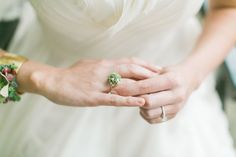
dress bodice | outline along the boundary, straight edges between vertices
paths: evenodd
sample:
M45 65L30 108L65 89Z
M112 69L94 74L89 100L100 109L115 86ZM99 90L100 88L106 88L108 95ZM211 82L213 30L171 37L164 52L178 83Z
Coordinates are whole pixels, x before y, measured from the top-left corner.
M113 107L77 108L57 105L43 97L26 93L20 103L0 106L0 156L7 157L109 157L190 157L235 157L232 141L228 132L228 125L221 109L221 105L214 88L214 81L209 79L193 93L184 107L173 120L157 125L149 125L139 116L139 108ZM84 57L95 58L114 58L134 56L145 60L152 61L159 65L177 62L190 52L201 30L198 22L194 17L204 0L30 0L36 11L39 20L34 21L34 17L29 22L29 9L24 11L23 22L20 28L18 39L12 45L10 52L19 52L24 56L48 64L59 66L70 65L79 59ZM60 90L64 90L62 85Z
M128 56L139 53L142 57L146 56L147 50L151 53L157 53L157 58L152 55L152 59L158 58L158 53L162 53L160 49L164 47L169 43L170 44L176 30L191 17L195 15L199 9L203 0L118 0L48 0L30 0L36 11L44 32L45 39L52 51L62 55L73 53L79 54L79 58L88 57L103 57L105 56L109 58Z

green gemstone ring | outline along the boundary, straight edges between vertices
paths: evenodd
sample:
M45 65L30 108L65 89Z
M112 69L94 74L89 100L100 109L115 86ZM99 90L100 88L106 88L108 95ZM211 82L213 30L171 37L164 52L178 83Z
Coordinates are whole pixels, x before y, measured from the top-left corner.
M117 73L114 72L112 73L108 76L108 82L109 84L112 88L118 85L121 80L121 76Z

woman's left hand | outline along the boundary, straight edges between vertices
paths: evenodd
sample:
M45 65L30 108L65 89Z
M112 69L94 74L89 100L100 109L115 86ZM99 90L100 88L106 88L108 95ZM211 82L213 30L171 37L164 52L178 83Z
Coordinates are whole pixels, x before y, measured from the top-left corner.
M161 106L164 106L165 111L167 119L169 120L175 117L177 113L181 110L192 91L196 89L199 81L195 75L194 69L190 69L189 67L182 65L178 65L180 66L175 66L167 68L163 68L163 70L161 74L151 78L139 81L131 82L122 82L114 89L117 94L127 96L140 96L144 98L146 102L144 106L140 108L140 113L143 118L148 122L152 124L154 123L158 123L162 122L162 111Z

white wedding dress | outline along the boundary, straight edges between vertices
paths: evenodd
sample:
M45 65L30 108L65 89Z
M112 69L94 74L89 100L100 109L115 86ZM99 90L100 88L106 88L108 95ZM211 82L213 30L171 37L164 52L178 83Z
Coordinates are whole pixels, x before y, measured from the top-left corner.
M0 106L0 157L7 157L235 157L232 140L228 131L228 125L218 97L214 89L214 81L210 76L198 90L193 93L183 109L176 118L165 123L151 126L140 117L138 108L122 108L110 107L80 108L61 106L54 104L45 98L37 95L25 94L20 103L3 105ZM38 19L29 20L29 13L24 14L22 23L11 49L12 52L18 52L32 59L56 66L67 66L82 58L121 58L135 56L158 65L165 66L178 63L189 54L201 30L198 22L195 17L202 4L202 0L30 0L36 12ZM63 90L63 84L60 89Z

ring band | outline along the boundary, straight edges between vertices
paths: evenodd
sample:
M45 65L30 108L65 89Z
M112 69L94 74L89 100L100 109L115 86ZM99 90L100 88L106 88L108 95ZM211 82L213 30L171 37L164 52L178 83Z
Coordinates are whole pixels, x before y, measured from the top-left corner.
M161 112L162 110L161 119L162 117L161 121L164 122L168 120L166 116L166 114L164 106L161 106Z
M108 82L111 88L113 88L117 86L120 82L121 80L121 76L117 73L114 72L112 73L108 76Z

